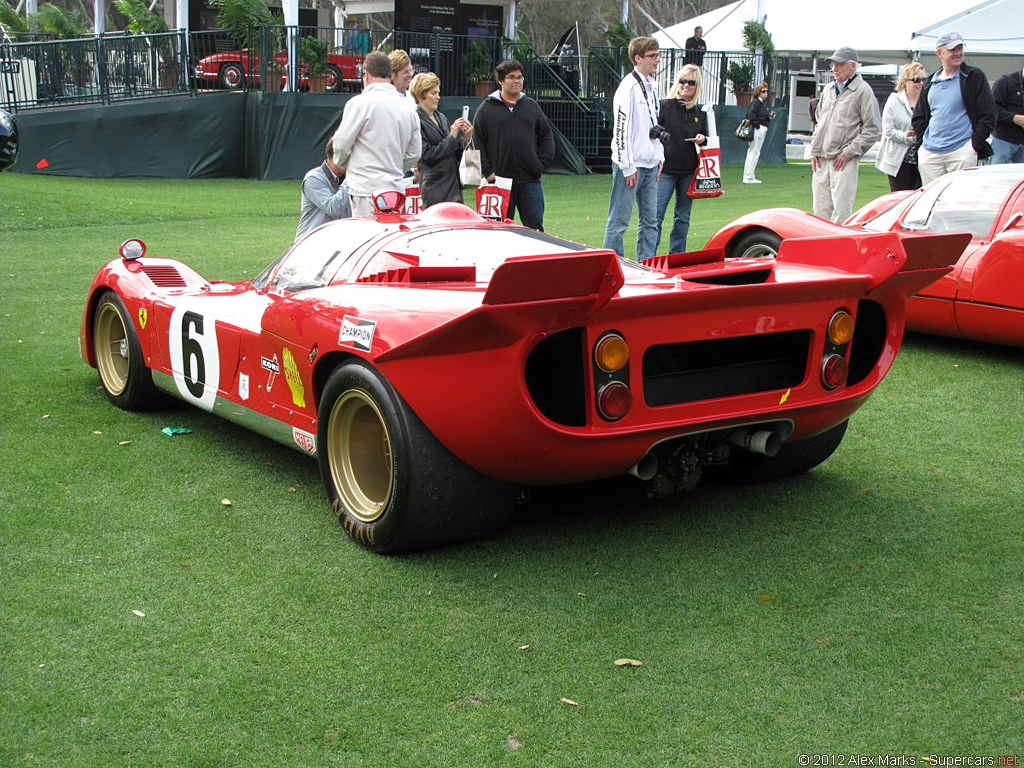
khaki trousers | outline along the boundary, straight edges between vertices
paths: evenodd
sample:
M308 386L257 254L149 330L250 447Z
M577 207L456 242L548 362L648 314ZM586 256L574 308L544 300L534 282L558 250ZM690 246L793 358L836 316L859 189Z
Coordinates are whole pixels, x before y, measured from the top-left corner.
M934 179L953 171L978 166L978 157L969 138L965 144L955 150L945 153L937 153L927 150L923 145L919 147L918 156L918 164L923 184L927 184Z
M812 186L813 212L816 216L838 223L842 222L852 214L857 189L859 165L859 159L849 160L841 171L835 171L832 167L833 158L824 158L818 157L819 169L813 173Z

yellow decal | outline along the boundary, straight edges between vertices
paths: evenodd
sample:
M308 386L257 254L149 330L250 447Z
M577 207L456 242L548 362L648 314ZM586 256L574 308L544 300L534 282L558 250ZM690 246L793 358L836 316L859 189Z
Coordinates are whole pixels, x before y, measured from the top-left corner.
M148 312L146 308L140 308L138 311L138 317L141 329L145 330L148 318Z
M283 363L286 381L291 393L294 404L299 407L305 407L304 390L304 386L293 355L289 348L285 347L282 351Z
M781 396L779 403L779 405L781 405L785 403L788 399L791 392L791 389L787 389L785 393Z

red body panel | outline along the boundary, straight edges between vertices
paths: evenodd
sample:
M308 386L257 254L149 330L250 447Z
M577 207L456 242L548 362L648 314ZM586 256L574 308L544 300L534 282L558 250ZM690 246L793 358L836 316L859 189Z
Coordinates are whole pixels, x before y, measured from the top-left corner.
M489 476L515 483L563 483L623 474L658 442L686 434L749 424L789 422L793 440L812 436L847 420L888 373L901 343L906 295L946 272L954 257L929 259L906 252L896 234L855 232L818 220L809 227L824 238L786 242L776 262L724 260L714 253L666 263L657 271L622 263L609 251L577 251L548 255L441 254L453 267L475 261L476 282L465 268L416 272L416 238L433 233L530 232L506 223L491 223L439 205L424 217L381 216L378 223L349 219L326 225L298 244L272 272L268 285L210 283L181 263L161 259L115 260L103 267L93 283L79 333L85 359L95 366L91 335L92 312L102 292L113 289L126 304L157 383L180 398L314 453L320 390L331 369L353 355L377 367L435 436L462 461ZM735 339L753 347L787 333L807 339L805 374L795 385L653 407L645 401L644 357L650 347ZM585 419L578 427L553 422L535 403L526 380L527 359L540 341L567 329L579 329L584 367ZM829 320L841 308L856 316L862 299L876 303L882 315L877 355L855 383L829 391L819 379ZM634 394L632 407L619 422L604 421L595 405L596 376L589 357L597 339L610 330L619 333L629 344L631 359L626 382ZM275 276L286 274L289 256L314 250L318 241L347 243L352 252L329 285L292 292L275 287ZM535 233L523 237L536 254L546 247ZM449 283L416 283L424 275L449 275ZM381 274L377 266L394 262L406 267Z
M203 58L198 62L193 71L196 79L217 84L222 65L232 63L240 64L246 77L259 84L262 70L260 53L236 50L219 52ZM359 82L358 67L362 60L359 56L336 54L328 54L328 63L336 68L345 82ZM301 87L309 87L309 66L300 61L299 66L299 83ZM275 61L279 67L286 68L288 63L288 55L286 51L278 51L275 55Z
M920 290L907 304L907 328L922 332L1024 347L1024 190L1024 165L1021 172L1021 183L1011 190L999 209L990 232L984 236L971 238L952 271ZM891 193L876 199L858 211L842 227L795 209L772 209L756 212L740 218L718 232L708 242L707 248L727 248L743 233L753 227L772 231L786 240L862 230L861 224L902 203L909 208L923 191ZM900 224L907 213L905 209L893 223L892 229L908 240L917 237L917 233L900 230ZM971 169L960 173L984 173L985 169Z

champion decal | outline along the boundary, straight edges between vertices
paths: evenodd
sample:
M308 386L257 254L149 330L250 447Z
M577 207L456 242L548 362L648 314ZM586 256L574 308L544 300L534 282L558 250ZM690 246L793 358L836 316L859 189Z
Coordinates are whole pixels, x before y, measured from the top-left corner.
M339 344L347 344L353 346L357 349L367 352L371 351L373 339L375 332L376 322L374 321L346 315L343 320L339 335Z

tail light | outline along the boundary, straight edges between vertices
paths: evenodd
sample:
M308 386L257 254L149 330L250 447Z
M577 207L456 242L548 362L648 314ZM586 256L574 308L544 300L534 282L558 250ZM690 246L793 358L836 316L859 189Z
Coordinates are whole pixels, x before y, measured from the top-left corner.
M613 381L602 386L598 392L597 403L599 412L603 418L609 421L617 421L627 414L632 404L632 395L628 386L621 382Z
M607 373L614 373L625 367L629 360L629 349L623 337L616 333L607 333L596 343L594 356L596 365L603 371Z
M629 348L623 336L615 331L607 331L596 342L593 349L593 377L596 409L601 418L607 421L618 421L626 415L632 406L632 395L629 385Z
M821 372L822 383L824 387L831 390L836 388L844 384L847 378L849 367L845 358L837 354L829 354L823 361Z

